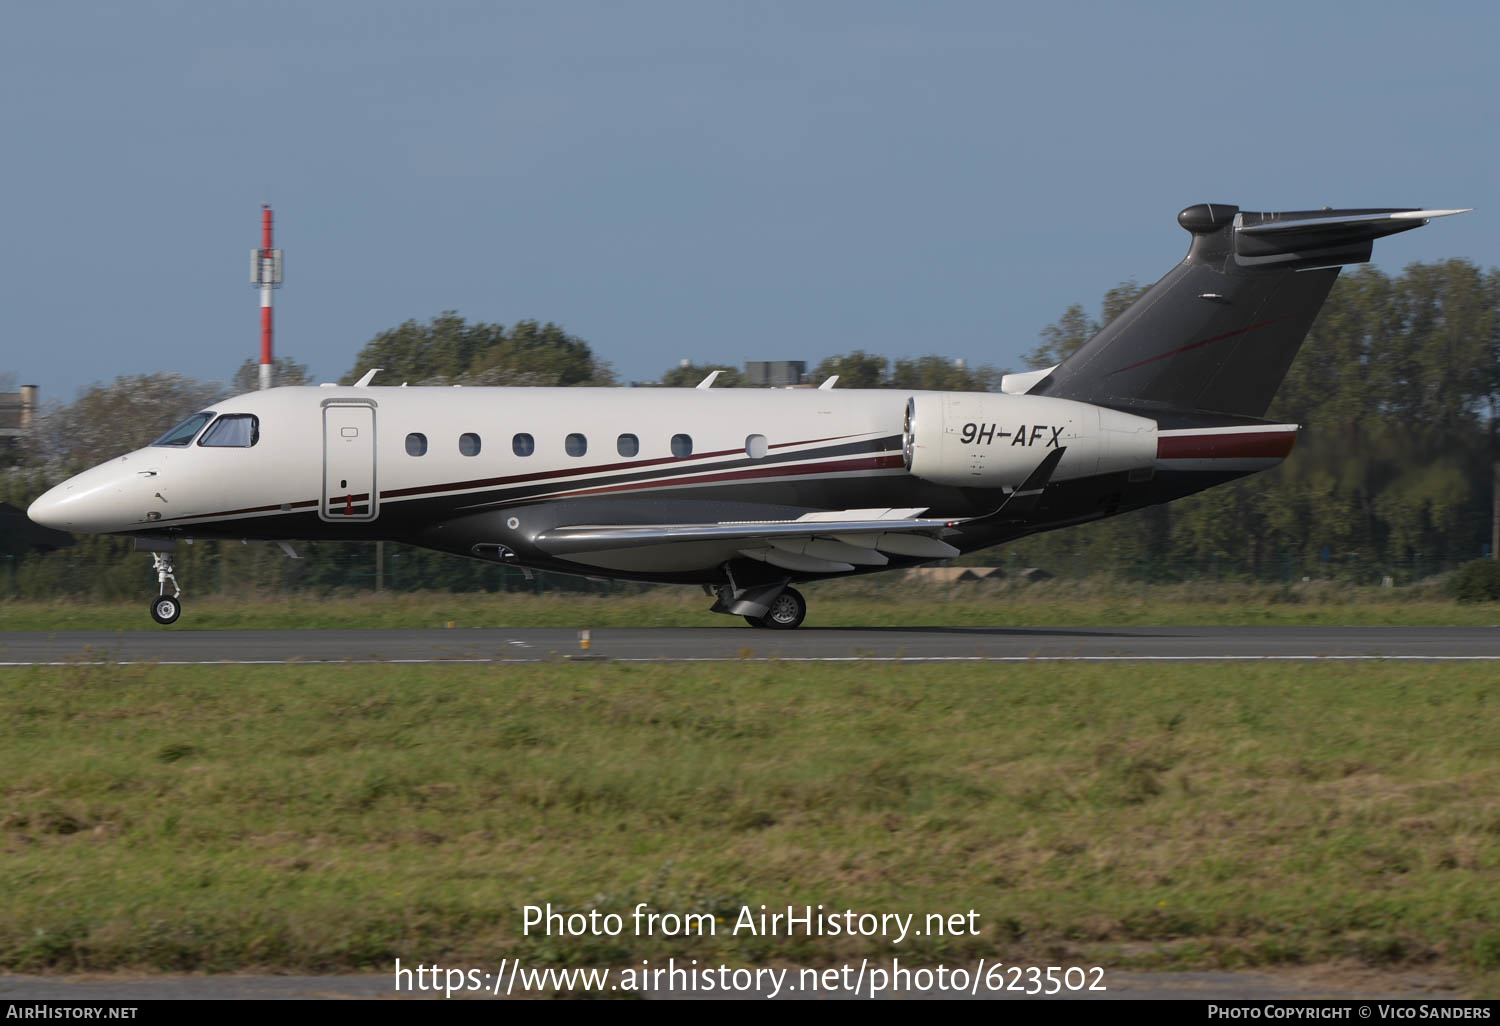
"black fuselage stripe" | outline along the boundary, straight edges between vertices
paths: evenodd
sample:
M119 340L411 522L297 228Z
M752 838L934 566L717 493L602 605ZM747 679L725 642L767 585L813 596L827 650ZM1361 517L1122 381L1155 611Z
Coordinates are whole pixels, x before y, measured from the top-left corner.
M413 486L381 493L381 498L392 498L446 491L460 491L547 479L564 479L574 475L632 468L656 467L661 468L681 467L685 464L708 465L708 461L744 451L740 448L706 452L682 457L675 456L653 458L579 468L565 468L521 474L428 485ZM774 449L800 445L811 445L851 437L847 435L777 444L769 447Z
M606 485L679 478L688 483L696 475L752 466L757 467L892 450L899 444L899 435L889 437L751 459L747 457L712 463L700 463L690 466L677 465L624 474L597 475L565 481L553 481L504 490L495 498L495 491L479 492L464 498L481 500L467 503L462 509L538 496L579 491ZM412 498L430 498L452 489L446 486L411 495Z
M472 509L482 506L499 505L534 497L558 494L561 499L569 492L585 490L603 485L681 478L688 483L697 475L750 466L760 467L896 449L900 443L899 434L881 438L781 453L757 459L742 456L736 459L708 462L712 457L742 450L727 450L687 462L679 459L645 461L664 465L629 473L596 473L586 477L562 479L563 475L577 471L545 471L534 474L409 487L380 492L382 503L397 498L404 500L428 500L474 488L470 494L453 496L466 501L455 509ZM203 522L217 518L259 513L290 512L276 505L193 515L161 521L167 523ZM320 506L319 500L302 500L291 504L291 510ZM496 483L526 483L521 487L496 489ZM356 504L368 498L365 492L354 496Z

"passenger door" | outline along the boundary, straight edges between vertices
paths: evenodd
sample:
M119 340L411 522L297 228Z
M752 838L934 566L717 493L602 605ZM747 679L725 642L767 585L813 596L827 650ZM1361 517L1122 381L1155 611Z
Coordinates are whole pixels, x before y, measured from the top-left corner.
M358 522L374 520L378 514L378 483L376 479L376 454L375 409L373 403L355 400L334 400L324 404L324 431L323 486L320 517L329 522Z

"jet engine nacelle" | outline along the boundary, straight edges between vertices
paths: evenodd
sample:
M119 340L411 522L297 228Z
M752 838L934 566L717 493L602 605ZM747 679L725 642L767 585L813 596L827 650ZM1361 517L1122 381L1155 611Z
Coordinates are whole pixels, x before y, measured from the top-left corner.
M1153 420L1082 402L1041 396L976 393L933 392L917 394L908 399L903 430L903 447L906 469L916 476L936 483L961 487L1016 488L1051 450L1065 446L1066 452L1052 477L1053 481L1130 471L1134 479L1150 477L1157 455L1157 423Z

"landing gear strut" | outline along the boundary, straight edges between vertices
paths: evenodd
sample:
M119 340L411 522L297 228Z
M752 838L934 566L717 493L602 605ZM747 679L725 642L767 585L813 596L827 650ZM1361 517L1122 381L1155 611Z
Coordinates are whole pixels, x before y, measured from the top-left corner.
M736 581L732 565L725 563L722 568L728 583L716 586L704 585L705 592L718 596L710 611L717 613L740 616L753 627L784 630L794 629L802 623L806 614L806 601L798 591L787 586L787 577L780 580L742 586Z
M167 625L176 621L181 614L180 588L175 577L170 553L162 552L152 552L153 568L157 573L159 585L159 594L151 601L151 615L158 624ZM172 584L173 594L169 596L165 593L168 580Z
M795 629L803 622L807 609L806 601L796 589L787 587L770 602L767 613L761 617L744 617L751 626L762 628L785 630Z

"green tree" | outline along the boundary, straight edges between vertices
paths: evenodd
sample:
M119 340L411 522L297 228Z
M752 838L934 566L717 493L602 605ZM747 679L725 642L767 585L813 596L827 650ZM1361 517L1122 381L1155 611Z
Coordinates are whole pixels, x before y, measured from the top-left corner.
M1131 279L1117 285L1106 292L1101 302L1101 314L1099 322L1101 328L1108 325L1148 290L1148 286L1142 286Z
M1432 435L1449 439L1470 430L1479 422L1481 400L1486 405L1495 385L1494 355L1497 335L1495 273L1486 277L1469 261L1451 260L1436 264L1412 264L1397 282L1395 301L1402 330L1380 341L1387 344L1375 347L1373 357L1388 360L1386 407L1397 415L1411 417Z
M1004 372L988 365L971 367L942 356L930 355L912 359L895 359L888 387L902 389L960 391L998 391Z
M454 311L446 311L425 324L410 320L375 337L360 350L355 365L342 380L352 383L373 367L382 368L381 381L393 384L543 385L552 386L613 384L614 376L607 364L597 360L586 342L568 334L556 324L524 320L507 332L502 324L468 323Z
M595 358L589 345L551 322L540 324L533 320L524 320L516 323L508 333L501 332L488 346L476 352L470 361L466 384L532 384L562 386L614 384L614 376L608 366Z
M1057 321L1042 328L1040 344L1022 358L1031 369L1040 369L1055 366L1069 357L1145 292L1146 288L1129 279L1106 292L1101 302L1101 316L1099 322L1090 318L1082 304L1072 303Z
M273 386L291 386L311 384L307 366L285 356L276 356L273 362ZM246 359L233 376L229 390L231 395L239 395L259 389L259 362L255 359Z
M1455 260L1409 266L1396 277L1367 265L1346 272L1337 280L1271 407L1270 418L1303 426L1296 450L1281 467L1179 501L1096 524L1024 540L1025 558L1041 563L1093 565L1161 580L1173 573L1234 572L1282 580L1308 574L1372 581L1379 575L1425 574L1472 559L1488 536L1490 467L1500 385L1500 273ZM1047 367L1075 351L1098 327L1077 303L1044 332L1028 363ZM1115 317L1143 290L1127 282L1104 296L1100 319Z
M740 370L730 365L689 363L679 365L665 372L659 380L658 384L663 387L689 388L696 387L711 373L716 370L721 372L711 387L715 388L744 387L744 376Z
M73 403L52 407L38 417L26 443L29 462L58 465L78 470L146 445L187 416L225 396L223 386L177 374L159 373L119 377L110 385L95 384L81 393Z
M1483 273L1464 260L1412 265L1395 278L1367 266L1339 278L1272 407L1272 417L1304 425L1296 455L1274 475L1292 493L1317 494L1317 501L1305 504L1307 528L1304 550L1359 552L1360 558L1397 572L1408 564L1419 574L1473 556L1486 536L1488 467L1496 388L1497 315L1500 303L1496 272Z
M1022 358L1031 369L1041 369L1057 365L1075 352L1099 330L1099 326L1087 314L1082 304L1074 303L1069 306L1058 320L1042 328L1040 344Z
M809 381L820 384L832 375L839 375L835 387L843 389L871 389L885 387L887 383L889 360L885 357L867 353L862 350L856 350L850 353L828 357L819 363L810 376Z

